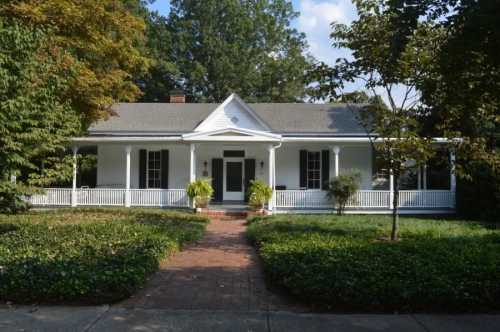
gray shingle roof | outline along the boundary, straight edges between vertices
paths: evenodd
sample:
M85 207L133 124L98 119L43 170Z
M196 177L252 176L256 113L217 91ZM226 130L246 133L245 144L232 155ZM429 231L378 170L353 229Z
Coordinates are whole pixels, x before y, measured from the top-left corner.
M89 130L89 134L94 135L101 133L118 133L122 132L144 134L170 134L192 132L194 128L210 114L220 104L196 103L177 104L169 103L118 103L113 108L117 115L93 125ZM365 131L359 124L355 115L358 111L357 107L348 107L344 104L279 103L249 103L248 105L267 123L274 133L285 134L295 134L352 135L364 135Z

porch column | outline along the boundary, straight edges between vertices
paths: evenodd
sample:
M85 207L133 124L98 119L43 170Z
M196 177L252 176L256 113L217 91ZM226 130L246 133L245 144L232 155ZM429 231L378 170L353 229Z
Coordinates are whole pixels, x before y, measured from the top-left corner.
M131 155L131 146L127 146L125 147L126 157L126 181L125 202L125 207L131 207L130 183Z
M339 175L339 157L340 147L338 146L334 146L333 149L334 154L335 158L335 177L338 177Z
M192 182L196 180L196 158L195 153L196 147L194 143L191 143L190 146L190 182Z
M274 194L274 179L273 179L275 155L275 148L271 145L269 145L268 148L268 184L272 189L273 187L273 196ZM271 211L273 210L273 198L271 198L268 203L268 210Z
M423 167L423 173L422 177L423 179L423 185L422 183L423 190L427 190L427 167L426 163Z
M450 150L450 191L452 192L456 192L456 178L455 159L455 155L453 150Z
M71 202L71 206L76 208L77 204L77 189L76 191L77 183L77 157L78 147L74 145L72 149L73 153L73 174L72 185Z
M394 197L394 178L392 169L390 169L390 176L389 181L390 179L389 186L389 192L390 190L389 197L389 207L391 210L394 209L394 203L393 205Z
M195 181L196 179L196 158L195 153L196 147L194 143L191 143L190 146L190 175L189 179L190 183ZM190 206L191 208L195 208L195 203L194 198L192 201L191 199Z

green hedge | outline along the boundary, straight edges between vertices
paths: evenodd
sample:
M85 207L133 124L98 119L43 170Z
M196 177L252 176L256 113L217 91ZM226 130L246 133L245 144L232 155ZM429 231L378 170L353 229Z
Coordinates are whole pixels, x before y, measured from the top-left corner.
M146 281L147 277L158 269L159 261L179 248L183 243L198 239L203 235L207 219L192 214L157 210L125 209L77 209L73 210L57 210L45 212L33 212L14 216L0 215L0 300L8 300L20 303L41 302L110 303L129 297Z
M500 231L486 228L479 224L411 218L402 218L400 234L403 240L396 242L389 242L384 239L390 232L390 218L378 216L273 216L273 217L251 219L248 231L250 239L259 246L266 270L271 280L284 287L299 298L311 304L339 311L484 311L500 309Z

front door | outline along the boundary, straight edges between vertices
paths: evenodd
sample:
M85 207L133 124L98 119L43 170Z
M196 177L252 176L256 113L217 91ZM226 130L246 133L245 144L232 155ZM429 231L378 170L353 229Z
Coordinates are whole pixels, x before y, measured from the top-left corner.
M225 200L244 201L243 174L243 160L224 160L224 195L223 199Z

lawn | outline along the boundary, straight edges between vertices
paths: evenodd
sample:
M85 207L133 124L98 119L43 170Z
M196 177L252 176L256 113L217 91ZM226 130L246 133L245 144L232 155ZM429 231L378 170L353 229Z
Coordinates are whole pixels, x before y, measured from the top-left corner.
M336 311L387 312L409 312L432 311L438 312L493 311L500 309L500 230L469 222L416 218L402 218L400 224L400 241L392 242L385 240L390 233L391 218L386 216L349 216L277 215L251 219L248 229L248 236L258 248L264 263L266 274L273 283L283 287L302 301L324 309Z
M128 297L136 291L158 267L161 260L179 249L183 244L202 238L208 219L191 214L169 211L137 209L70 209L41 212L33 212L17 215L0 215L0 300L22 303L84 303L93 304L114 302Z

